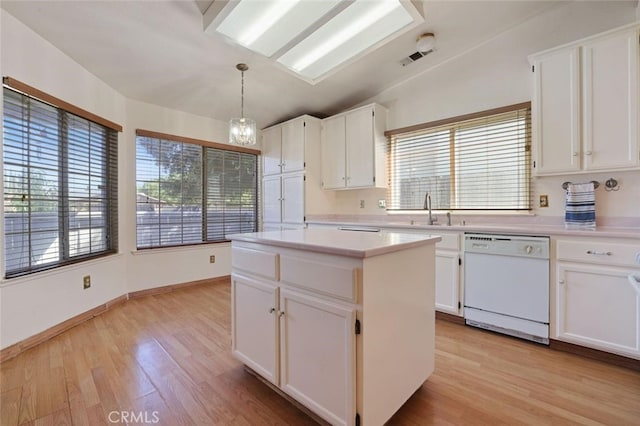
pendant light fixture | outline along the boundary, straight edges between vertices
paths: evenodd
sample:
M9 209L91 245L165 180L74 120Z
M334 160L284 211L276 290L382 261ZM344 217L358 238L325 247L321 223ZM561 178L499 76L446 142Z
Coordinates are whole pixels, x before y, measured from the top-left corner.
M246 145L256 145L256 123L254 120L244 117L244 72L249 69L247 65L242 63L236 65L237 70L241 71L241 118L233 118L230 120L229 137L229 144Z

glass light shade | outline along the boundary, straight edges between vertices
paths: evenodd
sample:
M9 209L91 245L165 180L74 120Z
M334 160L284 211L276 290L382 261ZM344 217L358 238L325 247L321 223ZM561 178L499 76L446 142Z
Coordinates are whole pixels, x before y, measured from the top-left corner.
M230 120L229 135L229 143L239 145L256 145L256 122L252 119L241 117L243 118L233 118Z

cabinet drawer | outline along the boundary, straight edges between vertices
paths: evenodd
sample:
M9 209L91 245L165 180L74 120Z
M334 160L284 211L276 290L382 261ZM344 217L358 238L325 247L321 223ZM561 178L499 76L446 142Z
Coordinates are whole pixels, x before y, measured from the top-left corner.
M359 268L349 265L342 265L331 262L324 259L300 258L291 256L283 255L280 260L280 278L282 283L316 292L322 294L353 302L356 302L358 275Z
M577 241L569 241L559 240L557 243L557 258L561 260L624 266L638 267L636 260L636 254L640 252L640 244L629 244L611 243L596 241L589 242Z
M278 262L279 254L252 249L237 247L232 248L232 268L235 269L241 270L273 280L278 280L279 276L278 272L279 268Z
M440 233L434 232L434 235L437 235L441 237L441 241L436 243L436 249L442 249L459 251L460 246L459 243L460 239L458 234L450 234Z

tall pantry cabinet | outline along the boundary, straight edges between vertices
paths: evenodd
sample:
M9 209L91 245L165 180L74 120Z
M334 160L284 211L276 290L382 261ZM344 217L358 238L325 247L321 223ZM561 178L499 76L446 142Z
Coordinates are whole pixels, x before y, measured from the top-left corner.
M319 162L312 160L320 157L320 120L307 114L262 130L262 197L263 201L262 222L262 227L264 231L303 228L305 222L306 200L308 190L318 186Z

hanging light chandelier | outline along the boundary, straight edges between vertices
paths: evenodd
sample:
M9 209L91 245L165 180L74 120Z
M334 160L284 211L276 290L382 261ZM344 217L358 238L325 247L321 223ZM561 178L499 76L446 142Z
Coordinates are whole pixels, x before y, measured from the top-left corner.
M233 118L230 120L229 137L229 144L246 145L256 145L256 123L253 119L245 118L244 115L244 72L249 69L247 65L242 63L236 65L236 69L241 71L241 118Z

